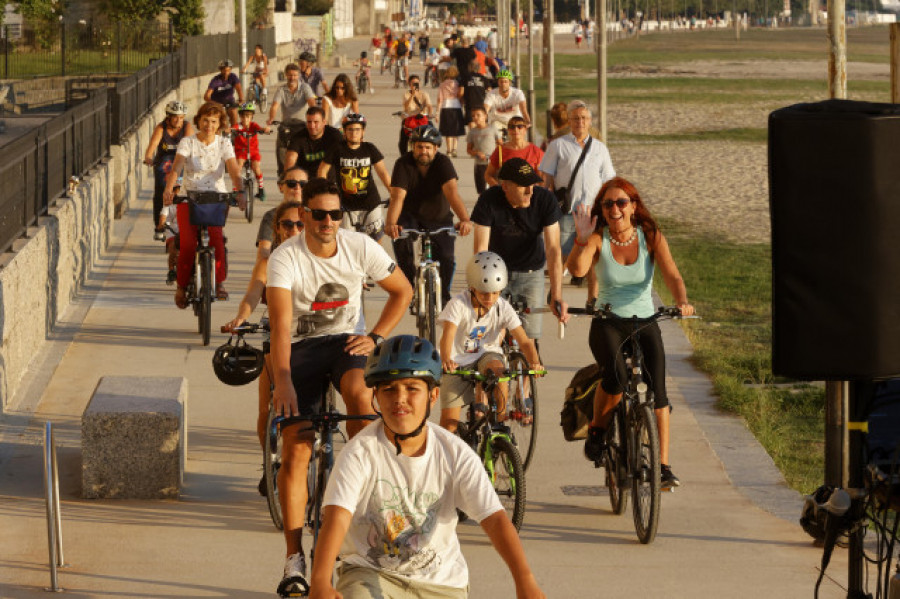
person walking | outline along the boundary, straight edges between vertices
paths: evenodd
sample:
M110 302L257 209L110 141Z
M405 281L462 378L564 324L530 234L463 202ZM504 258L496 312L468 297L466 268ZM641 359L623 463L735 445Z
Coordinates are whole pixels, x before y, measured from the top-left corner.
M451 67L442 73L442 82L438 93L437 102L439 109L439 131L447 140L447 155L453 158L457 157L457 147L458 137L465 135L465 129L464 118L460 98L461 92L458 80L459 72L456 67Z

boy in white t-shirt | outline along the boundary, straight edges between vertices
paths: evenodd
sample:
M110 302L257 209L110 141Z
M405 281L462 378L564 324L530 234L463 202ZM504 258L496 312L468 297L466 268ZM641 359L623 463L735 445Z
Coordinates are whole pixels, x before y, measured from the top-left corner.
M501 348L504 333L507 329L520 346L532 369L541 370L540 359L533 341L528 338L518 316L508 301L500 297L500 292L507 286L508 276L504 260L494 252L479 252L471 258L466 270L468 289L452 298L438 317L438 321L444 323L440 343L442 363L445 371L473 368L483 374L490 370L500 375L507 366ZM458 429L461 407L472 403L476 396L472 383L457 376L446 376L441 384L441 425L453 433ZM504 407L508 385L501 383L498 387L497 406ZM478 393L483 393L479 384Z
M463 510L479 522L511 572L519 599L545 598L528 564L521 541L503 508L476 453L460 439L427 420L437 397L442 365L435 348L426 340L410 335L396 336L380 344L366 360L365 383L375 389L375 401L383 420L358 433L339 454L324 496L324 518L313 564L310 598L437 597L457 599L468 597L469 572L456 535L457 509ZM341 557L336 588L332 586L332 572L340 552Z

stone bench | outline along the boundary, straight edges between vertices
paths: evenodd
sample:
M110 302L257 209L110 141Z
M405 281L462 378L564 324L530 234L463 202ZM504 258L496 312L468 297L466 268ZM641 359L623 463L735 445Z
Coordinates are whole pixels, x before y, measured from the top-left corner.
M186 417L187 381L180 377L149 377L107 376L100 380L82 417L82 494L84 498L103 498L178 499L182 487L186 453Z

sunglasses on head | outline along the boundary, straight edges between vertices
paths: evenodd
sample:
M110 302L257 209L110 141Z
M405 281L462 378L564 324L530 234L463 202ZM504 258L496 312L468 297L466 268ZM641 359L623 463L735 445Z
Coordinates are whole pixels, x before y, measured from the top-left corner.
M281 182L286 186L291 189L298 187L303 188L307 182L303 180L285 180Z
M310 213L313 219L317 221L321 221L325 220L326 216L330 217L332 221L337 221L342 219L343 215L343 210L341 209L328 210L320 209L312 209L308 207L304 207L304 210Z
M283 229L291 229L295 228L299 230L303 227L303 221L301 220L296 221L288 219L283 220L279 221L280 224Z
M602 207L605 209L611 209L614 204L621 210L625 208L632 200L627 198L620 198L615 200L608 199L601 202Z

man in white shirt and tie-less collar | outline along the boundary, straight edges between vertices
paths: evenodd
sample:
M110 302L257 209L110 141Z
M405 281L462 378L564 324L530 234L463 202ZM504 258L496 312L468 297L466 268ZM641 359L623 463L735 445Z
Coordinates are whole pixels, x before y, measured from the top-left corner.
M590 128L592 123L590 110L584 101L574 100L568 106L568 116L571 133L557 138L550 142L539 168L543 175L545 187L550 190L565 188L569 190L570 203L559 222L561 247L564 258L571 252L575 236L574 222L572 214L579 205L585 204L590 208L604 182L616 176L608 149L603 142L590 136ZM598 294L598 286L592 270L588 273L589 297L594 299ZM583 151L589 143L583 162L572 177ZM581 281L573 278L573 282L580 284Z

